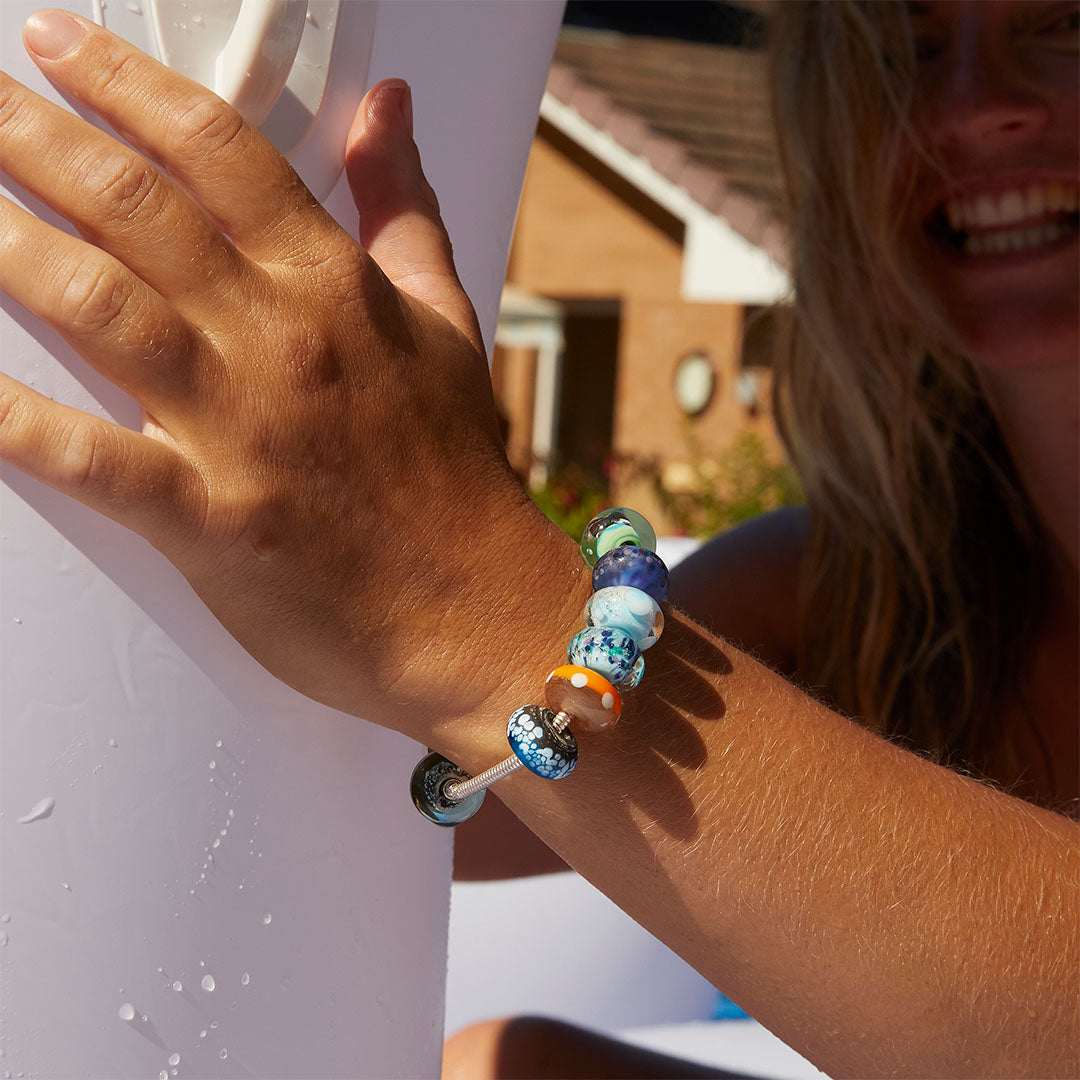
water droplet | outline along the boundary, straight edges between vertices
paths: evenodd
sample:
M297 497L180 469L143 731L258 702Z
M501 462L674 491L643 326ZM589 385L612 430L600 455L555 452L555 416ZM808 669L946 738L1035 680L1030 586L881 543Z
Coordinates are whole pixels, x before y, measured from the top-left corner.
M228 809L228 817L232 820L235 816L235 812L233 808Z
M6 931L0 930L0 947L6 946L9 941L9 937Z
M212 975L207 974L203 978L201 984L203 991L210 992L214 991L216 984Z
M228 1051L226 1048L222 1048L219 1053L219 1058L223 1060L227 1059L228 1055Z
M133 1005L129 1003L125 1003L120 1006L118 1012L119 1018L128 1022L133 1021L135 1017L135 1011Z
M55 805L55 798L51 796L47 796L38 801L28 813L16 819L18 824L24 824L46 818L50 815Z
M266 913L263 917L263 925L268 925L272 922L272 917L271 913Z
M219 1021L215 1020L216 1021L212 1021L210 1025L211 1029L216 1029L219 1025Z
M250 981L250 975L248 972L244 972L241 977L241 984L245 986L249 985Z
M11 917L10 913L4 913L0 915L0 922L5 923L11 923Z
M222 747L222 740L218 739L220 740L217 740L216 745L217 749Z
M164 1069L159 1072L159 1076L158 1080L169 1080L169 1075L168 1070Z
M66 882L62 882L62 887L67 891L71 891L71 887L70 884Z
M202 1029L199 1034L199 1038L205 1038L207 1034L207 1033L206 1029Z
M162 966L158 966L156 970L157 970L157 973L164 973L164 970Z
M216 850L220 845L220 838L215 838L212 847Z
M216 767L216 761L212 760L209 764L209 768L211 769L215 769Z
M22 621L21 617L15 617L12 621L16 624L20 624L21 626Z
M225 836L227 835L227 828L223 828L220 832L220 836L224 837Z
M183 990L182 982L178 980L173 982L172 987L174 991L179 992Z
M205 967L205 960L200 960L199 962L199 966L201 967Z
M168 1064L171 1066L175 1066L179 1065L181 1059L180 1054L174 1052L168 1059Z

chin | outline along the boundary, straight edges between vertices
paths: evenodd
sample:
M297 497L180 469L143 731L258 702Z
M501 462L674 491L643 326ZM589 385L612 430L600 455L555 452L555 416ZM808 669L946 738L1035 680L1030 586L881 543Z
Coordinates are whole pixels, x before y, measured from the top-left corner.
M1011 306L1003 303L989 312L981 305L966 306L960 305L951 308L952 321L961 344L974 366L999 370L1045 370L1055 368L1077 369L1080 365L1080 308L1075 297L1068 303L1051 295L1043 298L1041 303Z

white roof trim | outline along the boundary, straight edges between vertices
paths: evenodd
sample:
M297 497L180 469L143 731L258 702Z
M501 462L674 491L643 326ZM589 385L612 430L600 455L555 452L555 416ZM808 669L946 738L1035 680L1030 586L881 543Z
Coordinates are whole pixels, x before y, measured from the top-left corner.
M546 90L541 101L540 116L563 134L584 148L599 161L632 183L664 209L684 222L688 222L695 210L709 213L683 189L659 173L646 159L623 148L611 135L588 122L574 108L559 101Z
M563 134L582 147L603 164L634 185L650 199L684 223L686 230L680 293L686 301L769 304L784 298L790 293L790 282L787 274L767 253L738 234L723 217L709 210L694 199L682 188L658 172L646 159L625 149L609 134L585 120L576 109L559 101L549 92L544 92L539 115Z

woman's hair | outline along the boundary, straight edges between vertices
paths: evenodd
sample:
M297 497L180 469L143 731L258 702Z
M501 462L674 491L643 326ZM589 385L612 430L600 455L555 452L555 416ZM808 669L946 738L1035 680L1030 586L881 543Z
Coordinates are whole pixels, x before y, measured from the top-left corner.
M884 734L902 737L941 761L1007 782L1019 777L1014 732L1004 722L1002 702L1019 700L1021 662L1041 585L1042 541L993 417L935 299L919 280L909 238L916 154L934 164L914 129L915 57L905 5L893 0L791 0L773 5L771 33L773 107L787 196L795 302L782 332L776 359L775 408L780 428L810 503L812 524L803 596L802 672L836 705Z

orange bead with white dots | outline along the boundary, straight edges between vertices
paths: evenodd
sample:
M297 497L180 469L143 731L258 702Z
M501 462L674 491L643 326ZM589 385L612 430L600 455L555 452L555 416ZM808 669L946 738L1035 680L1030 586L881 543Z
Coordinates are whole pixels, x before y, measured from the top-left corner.
M621 698L615 686L601 675L587 668L575 665L564 665L551 672L545 683L545 698L547 706L556 713L563 712L568 714L575 730L596 733L612 727L621 716Z

